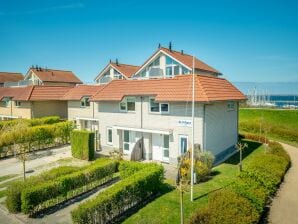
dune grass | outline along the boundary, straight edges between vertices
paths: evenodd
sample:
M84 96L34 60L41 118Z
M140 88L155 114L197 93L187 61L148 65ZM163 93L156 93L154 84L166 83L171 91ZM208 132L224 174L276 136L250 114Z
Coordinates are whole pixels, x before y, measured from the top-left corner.
M296 146L298 146L298 110L288 110L266 109L248 109L242 108L239 112L239 126L240 132L248 133L252 133L259 134L260 132L260 123L261 121L262 136L268 131L268 137L272 139L280 141Z
M236 178L238 171L239 154L237 153L223 164L213 168L211 179L207 181L194 186L194 202L190 202L190 193L188 192L184 194L184 215L186 224L194 211L203 206L208 202L208 195L211 193L231 184ZM179 191L173 186L172 190L165 191L163 195L157 198L126 219L123 223L129 224L136 223L156 224L159 223L180 223L180 214ZM246 141L250 147L244 152L244 156L243 167L256 155L265 151L264 148L258 143L250 141Z

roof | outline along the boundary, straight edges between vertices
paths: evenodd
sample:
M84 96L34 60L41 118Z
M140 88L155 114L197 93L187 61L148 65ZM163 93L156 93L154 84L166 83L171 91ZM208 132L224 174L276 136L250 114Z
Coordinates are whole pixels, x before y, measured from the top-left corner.
M110 65L122 74L126 76L128 78L129 78L141 67L133 65L123 64L110 63Z
M128 78L129 78L141 67L134 65L126 64L122 64L118 63L110 62L99 74L95 79L96 80L103 74L107 71L108 68L112 67L122 74Z
M28 86L26 87L10 87L0 88L0 100L1 100L5 97L9 97L13 100L24 101L31 101L52 100L63 100L63 96L73 87L63 86Z
M9 82L16 82L22 80L23 80L24 76L20 73L16 73L4 72L0 72L0 83Z
M43 69L45 68L38 69L34 68L30 68L29 72L30 71L34 72L35 75L38 76L39 79L44 82L52 82L71 83L75 83L80 84L83 82L71 71L58 70L50 69Z
M180 62L186 66L190 69L194 68L193 67L193 56L188 54L183 53L178 51L172 50L167 49L169 48L160 47L156 52L143 63L136 72L136 73L142 70L149 61L161 52L162 52L169 55L176 60ZM194 65L195 69L198 69L204 71L210 72L216 74L221 74L219 71L208 65L197 58L195 56L195 61Z
M91 101L121 101L124 96L155 96L155 99L160 102L179 102L192 101L192 75L180 75L170 79L160 79L138 80L114 80L108 84L100 91L92 97ZM195 75L195 102L202 102L221 101L230 100L245 100L246 98L238 89L225 79L200 75Z
M85 96L90 96L90 97L94 95L99 91L105 87L102 85L78 85L68 91L63 97L64 100L80 100Z

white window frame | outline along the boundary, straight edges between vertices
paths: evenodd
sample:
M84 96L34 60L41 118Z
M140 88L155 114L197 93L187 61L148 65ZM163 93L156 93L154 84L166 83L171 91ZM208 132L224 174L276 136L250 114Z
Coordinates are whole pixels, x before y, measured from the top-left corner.
M151 99L153 99L155 101L155 98L153 97L149 97L149 113L156 114L169 114L170 112L170 104L166 102L155 102L157 103L159 104L159 110L158 112L152 111L151 110ZM161 111L161 105L163 104L167 104L168 106L168 111Z
M80 102L80 107L85 108L86 107L90 107L90 101L89 102L90 98L91 97L85 96L83 97L82 98ZM87 101L89 104L89 105L86 105ZM83 102L83 106L82 104Z
M126 152L130 152L130 147L131 141L130 143L131 134L129 130L124 130L123 131L123 151ZM125 133L124 135L125 131L127 131L129 134L128 138L129 138L128 142L125 141ZM128 150L126 150L124 145L127 144L128 144Z
M113 145L113 128L111 127L107 127L107 145ZM112 134L111 139L112 140L110 143L109 138L109 131L111 131L111 136Z
M179 62L176 60L168 56L165 56L167 61L167 57L169 57L174 63L174 61L178 64L171 63L173 64L167 64L166 62L165 67L165 77L167 78L171 78L175 77L174 70L177 65L179 70L179 71L177 75L182 75L183 73L183 69L184 67L187 71L188 70L188 72L184 74L190 74L190 71ZM167 72L166 72L168 67L171 67L172 69L172 74L169 76L167 76Z
M179 134L179 138L177 139L179 139L178 143L179 151L179 155L182 155L181 148L181 140L182 138L186 138L187 147L186 148L186 153L188 149L188 143L189 145L188 140L188 135L181 134L180 136Z
M164 161L168 162L170 157L170 135L163 135L163 143L162 148L163 146L163 153L162 151L163 155L162 154L163 161ZM165 146L165 140L164 142L165 136L168 136L168 141L169 139L168 146L166 149ZM165 151L168 151L168 157L165 157L164 154Z
M14 101L15 103L15 107L21 107L21 101Z
M127 112L134 113L136 110L136 97L125 97L119 104L119 110L122 112ZM134 102L135 106L135 109L133 110L128 110L128 106L127 104L129 100L133 100L131 101ZM125 110L121 109L121 105L122 103L125 104Z

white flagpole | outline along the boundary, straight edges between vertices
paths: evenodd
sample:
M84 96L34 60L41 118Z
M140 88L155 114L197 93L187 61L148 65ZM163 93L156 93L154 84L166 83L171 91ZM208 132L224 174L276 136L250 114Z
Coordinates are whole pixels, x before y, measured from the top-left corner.
M194 102L195 92L195 70L194 68L195 60L193 55L193 66L192 88L192 142L191 159L191 201L193 201L193 194L194 176L194 110L195 106Z

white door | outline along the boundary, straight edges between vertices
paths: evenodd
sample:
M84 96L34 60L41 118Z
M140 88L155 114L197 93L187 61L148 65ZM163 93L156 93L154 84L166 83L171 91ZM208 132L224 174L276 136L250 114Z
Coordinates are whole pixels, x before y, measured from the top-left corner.
M163 135L159 134L152 134L152 159L158 161L162 161L163 159L163 146L162 148L163 142Z

